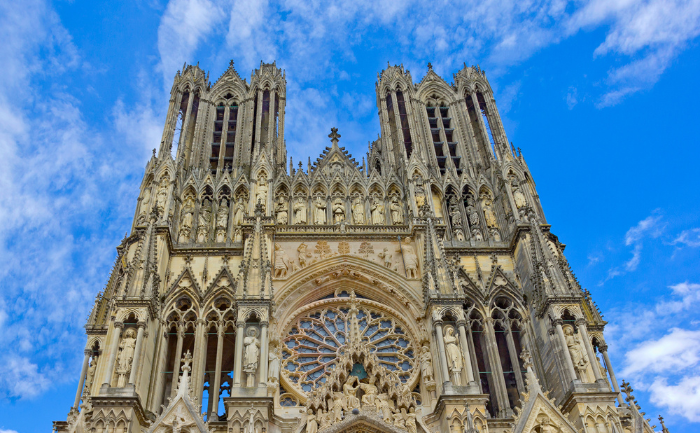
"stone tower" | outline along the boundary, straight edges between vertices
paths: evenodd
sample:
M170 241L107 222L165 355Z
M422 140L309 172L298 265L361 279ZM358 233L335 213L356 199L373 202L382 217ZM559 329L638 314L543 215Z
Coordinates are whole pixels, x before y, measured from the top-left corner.
M652 433L625 382L620 389L607 353L603 321L588 292L580 287L564 255L564 246L549 229L525 158L509 144L485 72L465 65L448 84L431 69L418 84L402 66L389 66L377 76L376 91L381 133L360 165L339 143L342 135L333 127L329 146L308 166L287 164L284 136L286 77L276 64L261 64L246 82L232 64L214 84L199 66L186 66L175 76L161 146L147 164L130 233L117 248L118 256L105 290L99 294L86 326L87 341L78 390L66 422L54 422L55 431L108 433L417 432Z

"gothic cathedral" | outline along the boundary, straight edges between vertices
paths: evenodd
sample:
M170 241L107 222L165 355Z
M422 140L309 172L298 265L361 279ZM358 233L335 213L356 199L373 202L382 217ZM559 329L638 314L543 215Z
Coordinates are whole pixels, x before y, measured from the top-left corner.
M160 149L147 163L130 233L122 240L108 284L98 296L86 325L87 340L78 389L67 421L55 421L53 430L60 433L255 433L407 432L412 433L651 433L653 428L635 403L629 383L618 384L604 338L605 321L564 258L564 246L550 230L524 156L508 142L489 83L480 67L463 67L449 84L431 69L418 84L402 66L390 66L377 75L376 94L381 133L360 164L341 145L341 131L331 128L328 146L313 163L287 161L284 133L286 74L272 62L253 71L249 83L238 75L232 64L214 84L199 66L186 66L175 76Z

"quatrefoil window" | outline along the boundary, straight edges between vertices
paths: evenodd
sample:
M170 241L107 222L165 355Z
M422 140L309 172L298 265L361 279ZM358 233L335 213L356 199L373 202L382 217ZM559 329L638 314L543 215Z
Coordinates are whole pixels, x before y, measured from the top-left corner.
M303 314L295 319L290 326L283 343L282 360L282 372L292 385L306 393L322 385L332 370L337 356L342 353L348 338L349 307L339 306L326 306ZM418 369L415 357L415 344L407 332L404 324L397 319L370 306L360 304L357 315L362 343L370 346L370 352L375 353L381 366L395 373L403 383L408 382Z

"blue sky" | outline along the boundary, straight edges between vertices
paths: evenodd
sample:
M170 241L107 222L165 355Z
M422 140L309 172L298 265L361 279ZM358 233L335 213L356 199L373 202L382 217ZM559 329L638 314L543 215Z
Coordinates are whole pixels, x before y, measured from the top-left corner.
M185 62L198 63L216 79L233 59L240 74L247 78L260 61L275 61L287 71L288 97L285 131L289 154L297 161L316 157L328 142L328 128L338 126L342 143L359 160L379 131L374 88L377 73L388 63L405 65L417 82L425 74L428 61L448 82L462 64L480 64L492 84L509 139L522 150L533 174L547 216L582 284L589 289L609 323L606 334L618 378L631 381L638 401L656 425L656 415L663 414L673 433L697 431L700 426L700 287L700 185L696 163L700 125L700 45L700 5L699 1L623 0L501 0L416 2L411 0L295 1L134 0L117 2L25 0L21 2L0 0L0 53L3 75L0 87L0 350L0 433L48 432L52 420L64 419L74 398L85 338L82 327L96 294L106 283L118 243L129 228L145 163L160 139L172 78Z

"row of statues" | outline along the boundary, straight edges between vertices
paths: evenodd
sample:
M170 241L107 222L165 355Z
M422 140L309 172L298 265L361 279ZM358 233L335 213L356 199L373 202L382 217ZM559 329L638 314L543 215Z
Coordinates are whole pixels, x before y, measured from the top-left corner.
M384 392L380 393L374 376L370 376L367 382L361 382L357 376L350 376L342 387L342 391L335 391L327 405L326 413L323 408L319 408L315 414L312 408L306 407L307 416L306 433L317 433L341 421L353 411L366 410L380 414L384 422L412 433L416 433L417 429L415 408L396 407L389 394ZM410 394L410 390L404 385L401 392ZM362 390L362 395L359 399L357 393Z
M374 196L370 201L369 210L370 208L369 219L365 214L365 203L361 197L357 196L352 200L350 207L351 218L347 218L345 200L340 197L333 198L330 204L330 211L332 224L348 223L355 225L382 225L386 224L385 206L380 198ZM291 225L303 225L308 224L308 205L306 197L298 196L292 200L291 210L292 214ZM326 199L317 195L311 202L311 222L316 225L324 225L328 223L328 204ZM388 205L392 224L403 224L403 204L397 195L392 195ZM279 196L275 206L275 215L277 223L284 225L289 224L289 218L287 202L285 196Z

